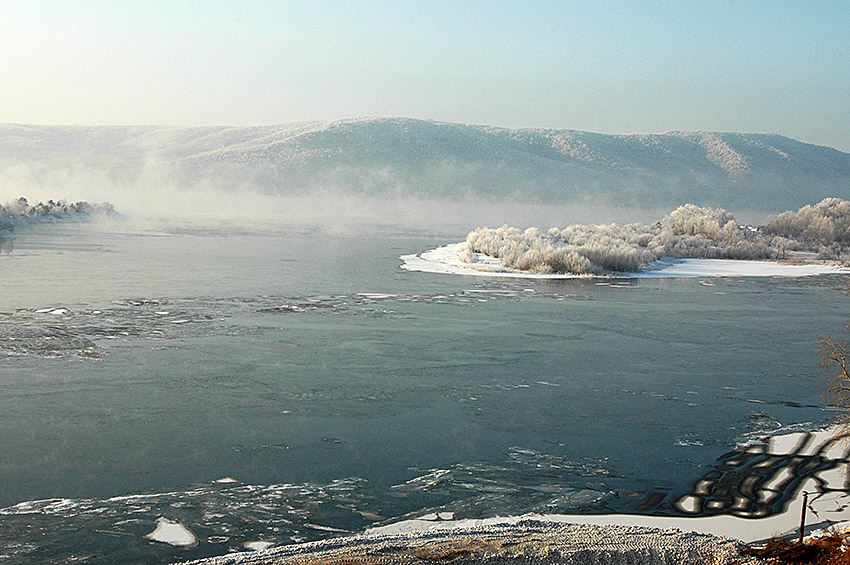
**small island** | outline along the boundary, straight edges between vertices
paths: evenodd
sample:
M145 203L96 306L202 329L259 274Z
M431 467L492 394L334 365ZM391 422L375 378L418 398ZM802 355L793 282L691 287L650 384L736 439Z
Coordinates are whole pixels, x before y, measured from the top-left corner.
M740 225L728 211L686 204L673 211L661 220L652 224L571 225L561 229L554 227L544 231L534 227L523 230L506 225L499 228L477 228L468 234L466 241L441 247L421 254L403 256L405 269L415 271L535 278L569 278L583 276L798 276L847 271L845 251L850 243L850 201L837 198L828 198L815 205L809 205L771 217L764 226Z

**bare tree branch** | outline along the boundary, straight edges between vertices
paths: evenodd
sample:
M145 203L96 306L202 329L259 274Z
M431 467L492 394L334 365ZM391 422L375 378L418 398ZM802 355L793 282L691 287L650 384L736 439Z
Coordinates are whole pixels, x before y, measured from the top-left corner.
M828 384L826 393L835 405L843 409L839 416L839 438L850 438L850 372L848 372L848 349L850 345L847 341L833 336L825 336L820 339L818 352L821 357L821 365L828 367L837 367L838 373L832 378Z

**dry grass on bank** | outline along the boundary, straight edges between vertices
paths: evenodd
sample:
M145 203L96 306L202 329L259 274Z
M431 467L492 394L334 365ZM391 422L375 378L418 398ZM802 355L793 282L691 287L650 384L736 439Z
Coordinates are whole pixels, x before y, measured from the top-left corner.
M850 565L850 534L833 534L823 538L807 540L803 544L786 539L771 539L762 547L749 547L742 550L742 555L763 558L768 563L779 565L789 564L802 565Z

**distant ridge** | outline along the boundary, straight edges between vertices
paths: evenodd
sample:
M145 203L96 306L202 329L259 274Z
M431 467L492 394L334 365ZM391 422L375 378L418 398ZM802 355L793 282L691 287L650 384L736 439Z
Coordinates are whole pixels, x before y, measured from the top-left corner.
M85 126L53 126L0 124L0 184L35 182L44 185L84 173L123 186L143 186L145 182L170 183L178 187L207 182L235 190L250 188L266 193L301 194L317 190L353 192L373 196L451 198L466 196L544 203L674 207L685 202L731 209L773 212L796 208L832 196L850 199L850 154L777 135L686 131L673 131L657 134L611 135L569 130L500 128L401 118L367 118L254 127Z

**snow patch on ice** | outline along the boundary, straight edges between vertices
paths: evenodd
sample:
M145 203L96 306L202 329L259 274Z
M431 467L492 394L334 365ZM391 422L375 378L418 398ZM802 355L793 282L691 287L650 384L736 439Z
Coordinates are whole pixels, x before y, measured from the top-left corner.
M147 539L179 547L192 547L198 544L198 540L194 533L181 523L160 517L157 521L155 529L150 533L144 536Z
M242 544L245 549L252 551L260 551L266 549L275 545L275 543L273 542L257 540L249 541Z

